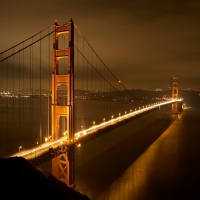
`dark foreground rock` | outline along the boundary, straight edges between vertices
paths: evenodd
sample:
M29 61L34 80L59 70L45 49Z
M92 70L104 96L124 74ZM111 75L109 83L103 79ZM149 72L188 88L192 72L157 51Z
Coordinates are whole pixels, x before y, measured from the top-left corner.
M28 161L21 157L14 157L12 158L0 158L0 181L1 193L0 199L40 199L51 199L55 200L59 199L72 200L90 200L86 195L83 195L78 192L71 189L64 183L58 180L47 172L42 171L44 170L39 170L30 165Z

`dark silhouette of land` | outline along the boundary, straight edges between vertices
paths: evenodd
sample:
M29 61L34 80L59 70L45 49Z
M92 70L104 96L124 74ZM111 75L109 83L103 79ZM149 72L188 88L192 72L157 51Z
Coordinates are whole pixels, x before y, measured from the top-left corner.
M37 169L30 165L28 161L21 157L14 157L10 158L0 158L0 175L1 195L3 199L13 199L11 198L20 199L51 199L58 200L56 199L77 200L90 200L87 196L80 193L70 188L64 183L58 180L47 172L41 169Z

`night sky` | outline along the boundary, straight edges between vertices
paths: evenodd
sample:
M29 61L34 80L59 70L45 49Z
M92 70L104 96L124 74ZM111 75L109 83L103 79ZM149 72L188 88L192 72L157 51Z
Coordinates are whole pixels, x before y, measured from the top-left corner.
M74 22L78 27L104 62L118 78L122 80L123 84L128 88L143 88L147 89L160 88L167 89L171 81L172 75L179 75L179 85L181 89L190 88L196 88L200 89L200 0L139 0L80 0L36 0L32 1L22 0L9 0L0 2L0 25L1 29L0 34L0 52L18 43L54 23L55 18L61 26L72 18Z

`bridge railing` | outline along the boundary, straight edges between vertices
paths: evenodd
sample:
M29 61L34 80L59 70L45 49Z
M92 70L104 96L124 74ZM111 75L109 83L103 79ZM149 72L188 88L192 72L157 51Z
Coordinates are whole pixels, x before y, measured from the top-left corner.
M70 142L66 136L64 136L55 141L49 141L45 143L30 149L25 150L12 155L10 156L21 156L31 161L34 165L39 164L43 162L45 162L49 159L51 159L56 156L63 153L67 153L67 149L68 149L70 145L75 145L78 147L80 146L80 142L86 138L90 135L96 136L95 135L95 134L99 136L99 131L104 130L109 131L113 129L107 129L107 128L127 120L133 118L142 114L144 114L159 108L163 106L172 104L178 102L182 102L182 98L178 100L172 100L163 102L155 103L151 105L147 105L137 110L132 111L129 113L125 113L125 114L101 123L96 125L94 125L87 129L79 132L75 133L75 140ZM105 132L102 133L105 134Z

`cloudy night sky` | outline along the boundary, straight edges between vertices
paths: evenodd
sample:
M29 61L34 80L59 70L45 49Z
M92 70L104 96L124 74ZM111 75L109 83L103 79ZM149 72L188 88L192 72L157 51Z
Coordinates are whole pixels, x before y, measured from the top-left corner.
M72 18L74 22L78 27L104 62L118 78L122 80L124 85L128 88L160 88L167 89L171 81L172 75L179 75L179 84L181 89L190 88L196 88L200 89L200 0L127 0L123 1L115 0L55 0L57 1L41 0L28 1L26 0L9 0L7 1L1 1L0 6L1 10L0 15L0 25L1 29L0 34L0 52L22 41L50 25L54 23L54 20L58 20L58 24L62 25L67 22Z

